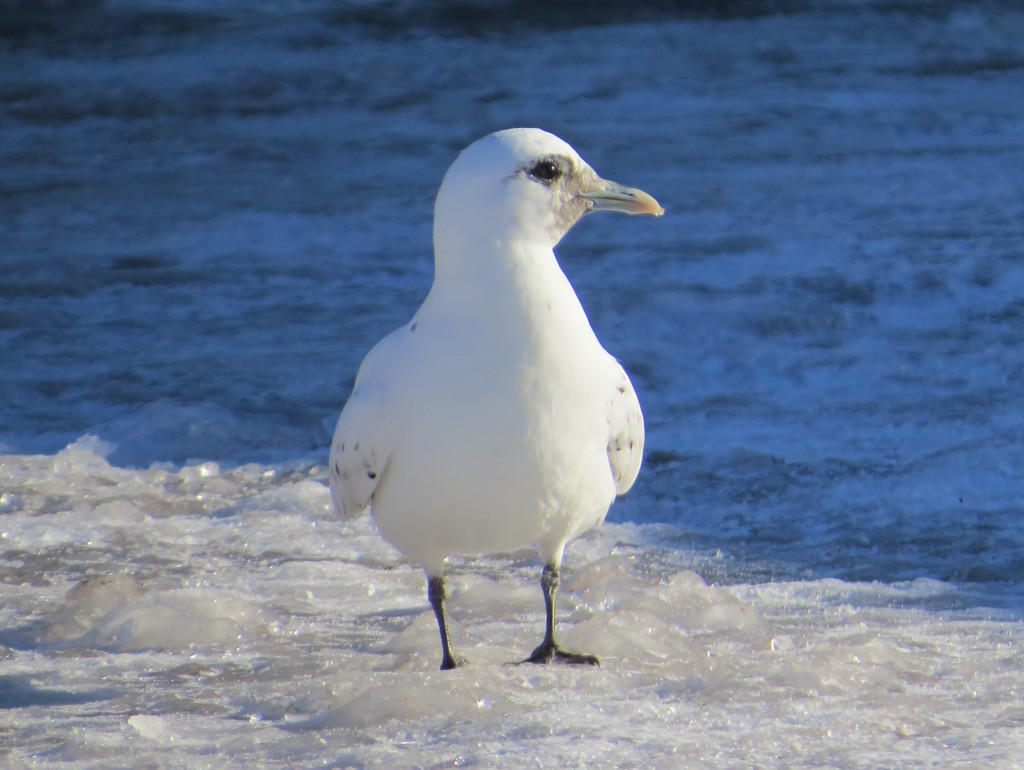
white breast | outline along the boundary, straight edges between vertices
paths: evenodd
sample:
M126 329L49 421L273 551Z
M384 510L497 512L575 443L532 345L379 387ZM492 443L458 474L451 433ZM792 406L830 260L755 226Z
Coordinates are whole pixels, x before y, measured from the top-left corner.
M409 556L429 566L450 554L504 551L535 543L550 551L602 520L615 494L615 481L608 461L609 406L621 369L600 345L561 270L525 292L513 282L502 300L490 292L486 310L463 306L447 297L431 297L407 328L396 333L387 372L373 373L397 384L390 421L396 426L389 463L373 498L373 515L383 535Z

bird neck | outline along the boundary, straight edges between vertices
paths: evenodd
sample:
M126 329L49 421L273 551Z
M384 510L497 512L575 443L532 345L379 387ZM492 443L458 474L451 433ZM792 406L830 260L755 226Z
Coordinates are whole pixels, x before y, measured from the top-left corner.
M557 339L567 335L593 334L587 317L568 279L561 269L551 248L517 241L511 242L492 241L489 249L476 249L469 258L463 251L457 254L437 252L435 280L424 306L427 314L445 317L461 328L476 326L480 332L517 340Z
M463 207L438 204L435 214L434 242L435 260L435 284L456 289L461 286L468 289L484 288L492 292L501 291L502 286L516 288L535 273L541 278L552 271L561 272L553 254L554 243L545 228L532 226L538 219L526 206L502 206L478 212L473 216L462 216Z

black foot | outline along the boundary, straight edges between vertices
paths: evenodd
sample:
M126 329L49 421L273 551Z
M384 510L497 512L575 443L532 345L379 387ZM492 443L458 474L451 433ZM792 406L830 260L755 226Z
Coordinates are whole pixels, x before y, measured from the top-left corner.
M575 653L562 650L555 645L543 644L538 647L532 653L523 663L548 664L555 662L571 665L591 665L596 666L600 665L598 658L594 655Z
M466 660L460 657L445 657L441 663L440 670L444 671L462 667L466 664Z

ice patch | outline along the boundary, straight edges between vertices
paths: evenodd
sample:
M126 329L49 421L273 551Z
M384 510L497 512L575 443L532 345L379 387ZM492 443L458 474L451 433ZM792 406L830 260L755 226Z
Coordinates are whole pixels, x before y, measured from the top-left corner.
M479 718L495 705L487 697L494 692L472 677L461 676L443 681L432 675L417 681L404 681L385 684L371 685L339 707L312 717L290 722L288 727L299 730L319 730L342 727L353 728L381 727L395 720L463 720Z
M267 634L271 625L265 610L249 599L232 592L196 588L159 591L146 591L130 576L85 579L68 592L65 605L46 624L41 639L45 645L99 649L114 652L130 652L144 650L186 650L194 646L215 645L232 649L251 644L253 639Z

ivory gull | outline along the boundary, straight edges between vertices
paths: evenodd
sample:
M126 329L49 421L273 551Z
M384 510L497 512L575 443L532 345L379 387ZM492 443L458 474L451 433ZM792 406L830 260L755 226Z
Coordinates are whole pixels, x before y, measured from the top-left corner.
M585 213L604 210L660 216L664 209L647 193L601 179L566 142L539 129L519 128L491 133L463 150L448 171L437 195L434 218L435 279L428 295L409 323L379 341L362 362L351 394L340 415L330 453L330 484L336 509L347 518L369 509L382 536L426 570L429 600L440 628L443 670L462 665L451 649L445 606L444 560L450 555L503 552L534 544L544 564L541 581L546 609L545 638L526 661L598 664L597 657L560 650L555 637L555 600L564 548L569 541L602 522L615 496L629 490L638 474L644 442L643 414L624 368L601 346L570 283L558 264L552 249Z

